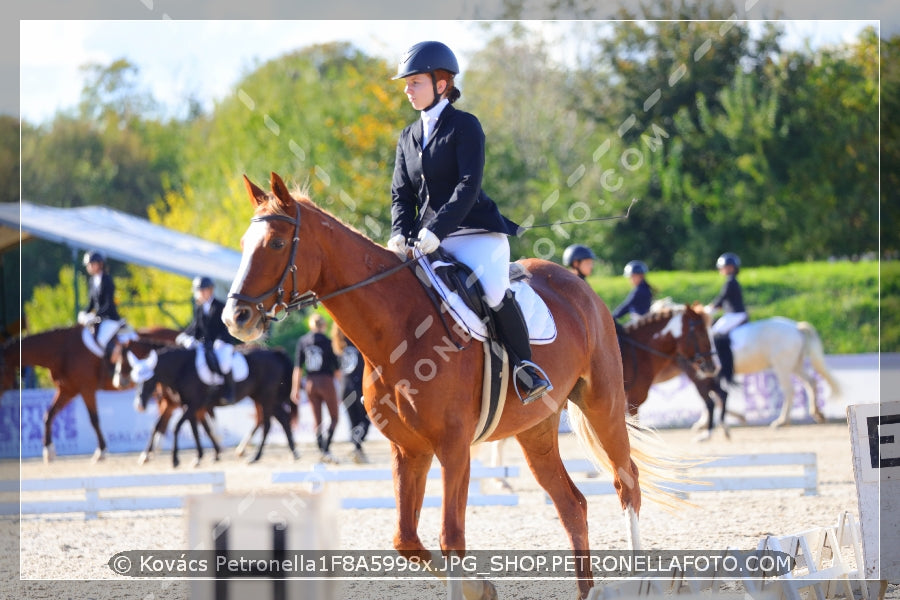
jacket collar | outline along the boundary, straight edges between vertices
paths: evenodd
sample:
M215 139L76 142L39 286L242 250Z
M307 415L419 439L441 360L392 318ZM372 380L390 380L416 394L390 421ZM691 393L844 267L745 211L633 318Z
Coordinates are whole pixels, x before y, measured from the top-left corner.
M429 138L429 142L434 139L442 124L447 121L456 110L452 104L448 104L440 113ZM416 123L412 125L411 129L413 138L418 148L422 149L423 127L422 119L420 117Z

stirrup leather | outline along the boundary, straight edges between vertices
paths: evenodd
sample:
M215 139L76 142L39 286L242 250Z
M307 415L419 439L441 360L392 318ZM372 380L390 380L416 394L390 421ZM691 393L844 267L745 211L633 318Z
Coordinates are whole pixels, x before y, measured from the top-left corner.
M546 393L552 391L553 387L546 373L543 369L533 362L528 360L523 360L513 368L512 377L515 391L518 397L523 404L528 404L536 400ZM537 393L533 393L533 388L527 390L527 395L523 397L522 393L519 386L519 373L526 367L531 367L536 370L546 383L546 387Z

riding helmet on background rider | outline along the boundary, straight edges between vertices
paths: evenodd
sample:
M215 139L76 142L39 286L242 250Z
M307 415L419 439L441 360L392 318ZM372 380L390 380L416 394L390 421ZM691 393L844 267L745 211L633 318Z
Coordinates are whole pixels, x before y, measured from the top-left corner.
M649 272L649 268L643 261L637 260L631 260L624 268L623 275L626 277L630 277L632 275L645 275Z
M716 268L719 269L729 265L734 267L735 273L739 272L741 262L739 256L731 252L726 252L719 256L716 262Z
M565 249L563 255L563 262L566 267L583 279L591 275L593 268L593 261L598 260L595 254L589 247L579 244L572 244Z

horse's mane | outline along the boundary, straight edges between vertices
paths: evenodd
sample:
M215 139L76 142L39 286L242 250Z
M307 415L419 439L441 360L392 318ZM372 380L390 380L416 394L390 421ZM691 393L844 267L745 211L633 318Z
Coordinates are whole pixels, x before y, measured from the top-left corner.
M309 195L308 187L304 186L294 186L290 191L292 197L297 203L315 213L332 220L349 231L378 246L383 248L383 246L355 227L332 213L316 204ZM267 202L266 208L268 212L293 219L296 215L286 213L277 197L272 192L266 192Z
M665 307L657 310L649 312L635 319L630 321L623 327L626 333L630 333L643 328L648 325L662 321L667 321L675 314L679 312L675 307Z

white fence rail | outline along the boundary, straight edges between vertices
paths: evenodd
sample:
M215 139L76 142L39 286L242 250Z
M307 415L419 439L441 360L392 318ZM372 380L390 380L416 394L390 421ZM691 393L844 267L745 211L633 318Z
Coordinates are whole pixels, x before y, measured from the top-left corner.
M0 505L1 514L31 514L84 512L87 519L96 518L99 512L123 510L147 510L180 508L184 505L186 496L183 492L177 495L158 495L159 489L177 486L211 486L211 492L225 492L225 472L199 472L195 473L180 473L40 479L0 482L0 491L7 492L21 490L21 493L65 491L70 492L83 492L84 497L46 500L22 499L20 504L6 503ZM102 496L100 491L121 489L123 488L146 488L154 490L149 494L130 496Z

